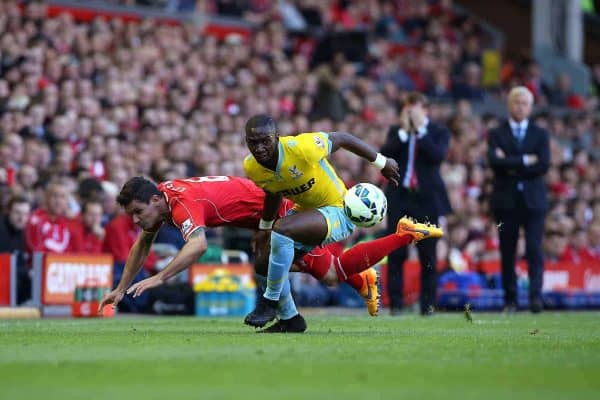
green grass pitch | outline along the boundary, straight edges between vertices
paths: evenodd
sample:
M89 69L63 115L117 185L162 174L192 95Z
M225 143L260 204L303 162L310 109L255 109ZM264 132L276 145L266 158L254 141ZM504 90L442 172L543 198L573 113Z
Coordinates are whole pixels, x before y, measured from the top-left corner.
M462 314L443 314L430 318L412 316L371 318L364 316L308 316L309 330L304 335L259 335L240 323L241 319L159 318L120 317L110 320L62 320L0 321L0 399L193 399L385 399L598 399L600 392L600 313L550 313L539 315L474 314L474 323L467 322Z

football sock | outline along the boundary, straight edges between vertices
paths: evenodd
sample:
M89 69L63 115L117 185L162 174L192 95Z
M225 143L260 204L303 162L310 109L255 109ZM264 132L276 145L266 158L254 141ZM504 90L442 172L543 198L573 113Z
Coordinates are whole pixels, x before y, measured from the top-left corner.
M350 276L344 281L344 282L351 286L353 288L357 291L361 290L363 285L363 281L362 277L358 274L354 274Z
M278 303L278 315L282 320L286 320L298 315L298 312L291 294L291 288L289 280L285 281ZM258 286L263 294L267 284L267 279L264 275L255 274L255 280Z
M267 279L267 287L263 296L268 299L278 301L285 283L288 279L289 270L294 258L294 242L291 238L273 231L271 234L271 250L269 260Z
M340 282L346 282L359 291L362 286L362 278L357 274L376 264L388 254L399 248L409 244L414 240L410 234L401 235L391 234L384 237L355 245L350 249L346 251L339 257L335 260L334 265Z
M299 314L298 313L291 292L291 288L290 284L289 279L286 279L281 292L278 304L278 313L281 320L288 320Z
M301 260L304 262L305 266L304 272L307 272L318 280L323 279L332 264L332 255L330 251L321 247L316 247L304 256Z
M394 250L411 243L413 239L410 234L403 235L391 234L384 237L370 241L357 244L339 256L339 267L340 271L343 275L348 276L358 273L374 265Z

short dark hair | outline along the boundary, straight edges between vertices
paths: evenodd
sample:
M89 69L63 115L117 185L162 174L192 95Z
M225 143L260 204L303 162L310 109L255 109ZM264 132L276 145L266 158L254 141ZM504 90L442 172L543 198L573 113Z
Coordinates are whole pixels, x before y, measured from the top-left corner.
M7 205L7 210L10 211L15 204L21 204L26 203L31 205L30 201L26 196L22 195L15 195L10 198L10 199Z
M153 195L161 195L161 193L158 189L157 185L151 181L141 176L137 176L126 182L117 197L117 201L120 206L125 207L135 200L145 203L149 203L150 199Z
M405 96L404 104L412 105L420 103L424 106L428 106L428 101L427 97L423 94L419 92L415 91L413 91L408 93L406 97Z
M259 114L250 118L247 122L245 126L245 130L246 134L251 132L264 133L266 134L271 133L276 133L277 129L276 124L273 118L267 115L263 114Z
M92 199L88 199L84 201L81 207L81 214L87 213L86 212L89 206L95 204L100 205L103 210L102 203L99 199L93 198Z

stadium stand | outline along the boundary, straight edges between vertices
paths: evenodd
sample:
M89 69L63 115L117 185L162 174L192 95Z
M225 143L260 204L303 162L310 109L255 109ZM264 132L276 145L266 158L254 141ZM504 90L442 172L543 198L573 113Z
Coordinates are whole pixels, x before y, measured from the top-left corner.
M244 19L244 24L262 29L203 30L195 24L136 18L131 21L93 10L84 17L41 2L1 1L0 7L0 205L4 211L13 196L24 196L37 212L44 204L43 194L50 182L60 186L66 194L61 228L73 235L84 201L99 198L103 209L103 225L120 216L113 198L128 177L144 174L158 181L185 176L208 175L243 175L241 161L247 152L242 135L246 117L263 112L275 117L283 134L313 131L350 131L379 149L389 126L395 122L403 95L414 89L430 96L432 118L443 122L453 131L448 158L442 169L454 212L444 224L448 233L438 252L442 267L460 273L485 271L492 275L497 272L493 264L498 258L497 233L488 211L490 171L485 162L487 131L499 123L503 108L486 108L481 102L503 104L510 87L520 83L531 89L536 98L536 122L552 132L552 164L548 176L552 204L545 235L547 260L567 263L571 271L600 263L600 113L600 65L592 66L593 88L586 94L572 92L568 75L558 75L555 82L544 82L535 59L501 60L493 35L470 15L457 13L451 1L328 1L282 2L250 1L247 9L232 1L181 2L179 11L192 9ZM383 184L376 169L344 153L337 153L331 158L348 186L360 179ZM358 231L352 240L359 240L370 232ZM449 280L442 282L442 288L454 287ZM475 287L494 287L477 281ZM123 1L128 5L152 2Z

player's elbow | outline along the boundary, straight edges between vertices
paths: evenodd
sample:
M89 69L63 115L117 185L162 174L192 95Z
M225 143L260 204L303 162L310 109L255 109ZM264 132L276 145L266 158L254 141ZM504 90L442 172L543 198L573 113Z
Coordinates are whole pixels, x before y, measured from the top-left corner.
M331 143L331 152L334 152L340 148L345 148L351 144L355 140L354 136L349 133L345 132L333 132L329 134L329 139Z
M206 252L208 245L204 237L196 237L189 239L186 245L188 248L191 256L198 258L202 256Z

